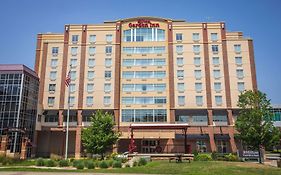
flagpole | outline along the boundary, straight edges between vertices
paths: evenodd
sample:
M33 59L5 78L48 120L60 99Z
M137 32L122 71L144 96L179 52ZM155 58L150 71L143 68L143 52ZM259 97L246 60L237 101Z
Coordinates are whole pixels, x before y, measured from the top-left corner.
M67 114L66 129L66 139L65 143L66 141L65 146L65 160L67 160L68 156L68 145L69 129L69 121L70 105L70 84L68 87L68 105ZM71 64L70 66L69 73L71 69Z

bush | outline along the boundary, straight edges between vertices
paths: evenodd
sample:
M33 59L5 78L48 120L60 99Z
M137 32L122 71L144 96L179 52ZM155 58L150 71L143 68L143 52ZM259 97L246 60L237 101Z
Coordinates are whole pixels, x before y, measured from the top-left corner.
M56 166L56 162L53 160L51 159L46 161L46 166L49 167L55 167Z
M138 164L138 166L142 166L147 164L147 162L145 158L140 158Z
M37 158L36 165L37 166L44 166L45 164L44 159L40 158L38 160Z
M119 161L123 163L127 162L129 160L127 158L123 157L115 157L114 160Z
M0 159L0 163L3 165L10 165L18 161L18 160L7 157L1 156Z
M74 167L75 167L80 163L82 162L83 163L81 160L73 160L72 165Z
M227 161L238 161L238 159L237 155L231 154L231 153L225 156L225 157Z
M114 161L112 167L115 168L121 168L122 167L122 163L119 161Z
M60 160L59 162L59 166L62 167L68 167L69 165L69 161L67 160Z
M93 161L89 160L88 162L87 160L86 167L89 169L95 169L95 165Z
M193 158L195 159L193 160L198 161L211 161L212 159L211 155L209 154L199 154Z
M114 160L111 159L107 161L108 166L111 167L112 167Z
M137 166L138 164L138 162L136 161L133 162L133 167Z
M195 150L191 153L195 156L194 157L198 155L198 151L196 150Z
M77 169L84 169L84 165L83 161L81 161L77 163L76 168Z
M99 163L99 167L102 168L108 168L108 165L106 161L102 161Z

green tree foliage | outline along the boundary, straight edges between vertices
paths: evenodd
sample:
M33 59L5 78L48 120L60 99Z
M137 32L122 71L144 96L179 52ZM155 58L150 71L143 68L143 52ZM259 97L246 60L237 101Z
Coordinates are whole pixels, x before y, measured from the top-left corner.
M100 110L98 110L91 118L91 125L87 128L83 129L82 134L82 143L88 153L97 154L101 154L103 159L105 153L112 145L116 143L120 134L115 131L114 128L113 116L110 114L106 112L105 113Z
M261 147L268 148L277 145L280 140L280 131L274 126L272 121L273 117L271 110L270 100L268 100L265 94L259 91L253 91L249 90L242 93L239 97L238 105L241 109L235 125L238 132L237 137L245 143L250 148L254 150L258 150L260 157L260 164L261 162Z

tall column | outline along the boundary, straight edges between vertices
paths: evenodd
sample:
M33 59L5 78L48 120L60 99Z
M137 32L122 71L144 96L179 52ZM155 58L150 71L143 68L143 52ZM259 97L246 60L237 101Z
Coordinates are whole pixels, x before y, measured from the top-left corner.
M63 110L59 110L58 123L58 127L63 127Z
M120 124L119 113L119 109L114 109L114 120L116 127L117 125L117 127L118 132L120 128Z
M0 155L1 155L5 156L6 154L6 149L8 140L8 136L6 135L2 135L1 138L1 146Z
M170 109L170 123L175 123L175 109Z
M37 146L38 138L37 140L38 134L38 132L40 132L35 130L34 132L33 141L31 153L31 157L34 158L36 155L37 150Z
M236 151L237 153L237 148L234 137L234 132L235 130L233 126L229 126L229 130L230 142L231 152L235 153Z
M213 111L208 109L207 111L208 113L208 125L213 125Z
M82 125L82 110L78 110L77 113L77 123L78 127L81 127Z
M233 117L232 110L227 110L228 121L228 125L233 125L234 124L233 121Z
M210 144L211 152L215 152L217 150L216 147L214 136L214 132L213 129L214 131L213 127L208 127L209 132L208 130L210 140Z
M82 128L78 126L76 129L76 136L75 140L76 138L75 145L75 158L78 159L81 157L81 130Z
M27 144L29 140L27 137L23 137L22 139L21 148L20 159L25 160L27 156L27 147L26 149L27 145Z

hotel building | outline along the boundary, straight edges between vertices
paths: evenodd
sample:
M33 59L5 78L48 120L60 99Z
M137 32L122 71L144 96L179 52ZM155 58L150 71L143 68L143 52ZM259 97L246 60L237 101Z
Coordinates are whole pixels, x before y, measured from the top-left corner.
M225 22L188 22L184 20L177 20L153 17L136 17L111 21L107 21L101 24L78 24L65 25L64 32L58 34L52 33L38 34L36 54L35 71L40 78L38 113L42 116L36 127L36 134L37 156L63 155L65 144L65 126L67 106L68 90L64 83L68 71L70 71L71 78L70 91L70 129L69 154L79 158L83 152L81 141L81 129L89 124L89 116L98 109L102 109L113 114L116 127L122 134L116 148L118 152L128 151L131 138L131 129L134 124L133 135L136 147L134 151L143 153L164 152L191 152L195 150L202 152L236 152L239 144L234 137L234 124L238 111L237 102L239 94L245 90L256 90L257 86L252 39L243 37L242 32L227 32ZM176 127L185 125L186 136Z

